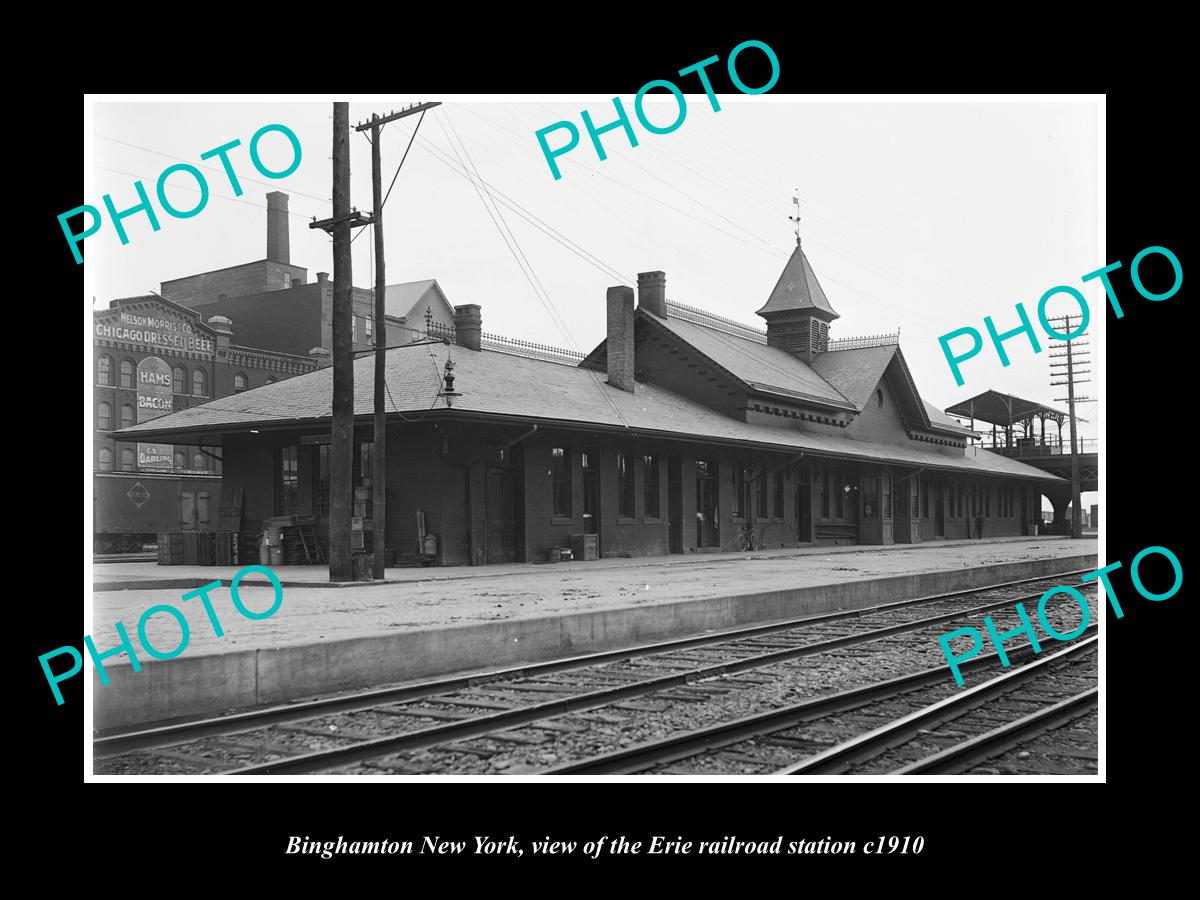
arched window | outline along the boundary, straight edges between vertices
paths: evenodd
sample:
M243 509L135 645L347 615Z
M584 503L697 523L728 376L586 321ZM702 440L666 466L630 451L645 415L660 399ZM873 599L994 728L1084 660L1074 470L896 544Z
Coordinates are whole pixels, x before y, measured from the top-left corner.
M877 389L875 397L876 401L877 407L882 408L884 404L884 395L882 389Z
M97 384L103 386L111 386L113 383L112 377L113 373L113 361L110 355L102 355L98 358L97 365Z
M105 447L100 449L98 455L98 469L101 471L111 471L113 464L113 454L111 450Z
M123 388L134 388L134 373L135 367L133 361L129 359L123 359L120 364L119 386Z
M134 409L132 405L128 404L124 404L121 408L120 419L120 428L126 428L134 425Z
M206 370L198 366L192 373L192 393L194 396L207 397L207 379Z
M110 404L106 402L102 402L98 405L97 414L96 429L104 431L111 430L112 424L112 408Z
M207 469L207 459L201 452L197 451L193 456L192 465L193 469L203 470Z
M133 449L123 449L121 452L121 469L124 471L133 471L135 468L135 457Z
M174 469L182 469L186 468L186 455L181 451L176 451L174 454Z
M173 368L173 392L176 394L186 394L187 390L187 380L188 376L186 368L182 365L178 365Z
M246 375L240 372L235 375L234 382L234 392L236 393L246 391L248 383Z

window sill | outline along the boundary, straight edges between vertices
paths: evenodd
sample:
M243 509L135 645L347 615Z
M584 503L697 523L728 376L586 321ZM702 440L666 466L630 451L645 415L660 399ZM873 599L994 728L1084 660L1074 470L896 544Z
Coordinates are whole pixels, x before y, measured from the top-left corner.
M564 517L554 516L552 519L552 525L573 525L577 524L576 519L569 517Z
M643 524L655 525L662 524L663 520L659 517L646 516L642 519Z
M631 517L619 516L617 522L618 520L618 525L634 525L639 523L636 517Z

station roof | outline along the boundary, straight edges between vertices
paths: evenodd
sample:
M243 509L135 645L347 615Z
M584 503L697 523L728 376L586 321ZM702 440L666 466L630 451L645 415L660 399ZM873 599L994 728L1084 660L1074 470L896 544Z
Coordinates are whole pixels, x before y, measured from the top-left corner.
M487 350L471 351L444 343L393 349L387 352L385 375L391 413L409 422L437 416L611 431L835 457L1053 482L1061 479L1020 462L980 449L952 455L919 443L904 445L859 440L840 434L743 422L654 385L637 382L633 393L610 386L600 372ZM327 427L332 415L332 371L330 367L229 396L112 433L115 439L199 443L204 436L264 429ZM355 415L365 422L372 417L372 357L355 360ZM456 390L461 392L450 411L440 395L442 370L448 356L455 362Z
M1044 417L1057 421L1064 421L1068 414L1039 403L992 390L989 390L947 408L945 412L952 415L972 418L976 420L1007 427L1031 418Z

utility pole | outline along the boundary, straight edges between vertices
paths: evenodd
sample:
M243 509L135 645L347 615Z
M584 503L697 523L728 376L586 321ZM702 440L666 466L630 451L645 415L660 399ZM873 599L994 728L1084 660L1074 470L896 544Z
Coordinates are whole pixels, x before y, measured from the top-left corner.
M350 538L351 534L353 445L353 390L351 229L369 223L350 204L350 178L348 102L334 102L333 107L333 217L320 221L314 220L309 227L322 229L333 236L334 272L332 337L333 378L330 465L329 569L331 583L355 580Z
M387 340L385 298L386 282L382 208L383 202L380 138L383 126L389 122L427 109L440 104L429 103L411 106L383 117L373 113L370 122L357 124L356 131L360 132L369 129L372 148L372 182L373 204L372 221L374 232L375 256L375 287L374 291L375 325L373 432L374 437L373 458L373 575L377 580L385 577L387 454L386 442L385 373Z
M386 348L387 344L385 298L386 285L382 207L382 184L379 116L373 113L371 133L372 155L373 236L375 244L375 327L373 331L375 340L373 450L373 573L375 578L382 580L385 576L386 484L386 425L384 404Z
M1077 335L1067 340L1053 343L1051 347L1066 348L1064 353L1050 353L1050 359L1065 359L1065 362L1051 362L1052 377L1065 377L1065 381L1051 382L1051 386L1066 386L1068 390L1066 398L1055 398L1057 402L1067 401L1068 407L1071 454L1072 526L1072 538L1082 537L1082 518L1080 506L1080 479L1075 404L1089 398L1075 396L1075 385L1091 380L1077 377L1083 374L1089 374L1090 370L1079 370L1075 368L1076 357L1086 357L1090 352L1077 350L1075 346L1087 346L1086 341L1077 345L1077 339L1084 335ZM1061 334L1072 334L1071 316L1067 315L1050 321L1065 323Z

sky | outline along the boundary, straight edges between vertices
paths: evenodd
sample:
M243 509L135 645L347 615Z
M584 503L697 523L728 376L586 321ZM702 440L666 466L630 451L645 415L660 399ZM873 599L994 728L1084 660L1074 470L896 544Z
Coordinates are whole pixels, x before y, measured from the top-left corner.
M387 284L436 277L452 304L481 304L484 331L587 352L604 338L606 289L652 269L666 272L668 297L756 327L765 324L753 312L767 300L795 243L793 196L798 196L803 247L837 313L830 338L895 332L922 397L942 409L990 388L1066 409L1051 382L1047 339L1038 355L1023 336L1006 342L1011 364L1004 368L990 346L963 366L964 386L956 386L937 337L967 325L984 333L983 316L991 315L1002 332L1020 324L1014 306L1021 301L1035 322L1037 301L1053 285L1074 286L1102 311L1103 288L1080 277L1110 261L1100 258L1098 108L1095 101L852 102L769 95L719 96L720 112L702 95L686 95L687 115L675 132L652 135L631 114L638 147L618 128L601 136L608 158L599 160L580 118L586 108L598 126L616 118L611 97L480 99L385 97L350 103L353 205L371 208L370 147L354 123L430 98L446 102L426 114L384 209ZM107 192L118 210L137 203L133 182L140 178L151 195L161 170L182 160L200 166L210 186L208 205L190 219L161 216L157 233L142 214L124 220L130 242L122 247L110 222L86 242L85 283L95 309L115 298L157 291L164 280L265 258L265 194L276 189L290 194L291 263L332 273L332 242L307 222L331 215L331 102L98 102L92 109L92 173L83 202L100 207ZM299 137L303 157L295 173L274 181L255 171L246 148L257 129L278 122ZM563 178L555 181L534 133L564 119L580 129L580 144L557 159ZM417 121L415 115L385 126L382 149L385 186L393 179ZM229 154L245 193L236 199L217 159L201 162L200 154L235 139L243 143ZM353 244L354 284L373 285L373 237L366 233ZM193 178L178 172L167 181L167 198L184 210L199 200ZM272 133L260 145L264 165L279 170L292 159L286 138ZM666 95L645 105L649 121L666 125L679 113L675 100ZM1082 437L1097 436L1098 405L1080 405ZM1049 304L1050 316L1078 310L1061 296ZM561 129L547 137L554 148L567 138Z

